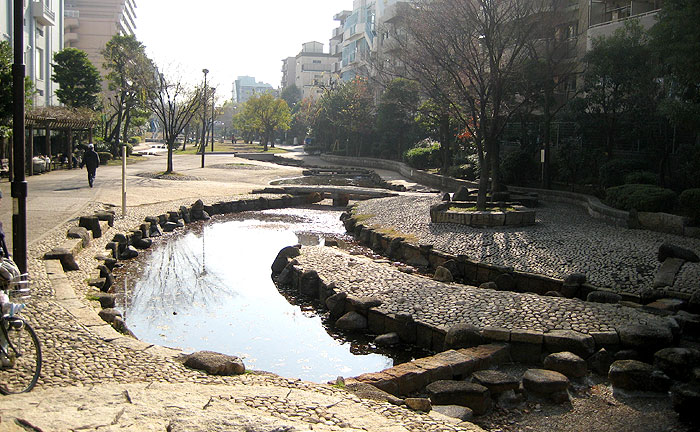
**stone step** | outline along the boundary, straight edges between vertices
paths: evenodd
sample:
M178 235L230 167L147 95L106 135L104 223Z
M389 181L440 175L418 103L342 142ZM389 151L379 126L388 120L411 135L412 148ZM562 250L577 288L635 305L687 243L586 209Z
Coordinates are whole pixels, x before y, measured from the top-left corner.
M358 382L370 384L380 389L396 396L409 394L420 390L429 384L441 380L457 380L464 379L474 371L486 369L494 365L509 361L510 357L508 344L494 344L476 346L475 347L456 350L449 350L434 355L398 365L376 373L368 373L346 380L346 383Z

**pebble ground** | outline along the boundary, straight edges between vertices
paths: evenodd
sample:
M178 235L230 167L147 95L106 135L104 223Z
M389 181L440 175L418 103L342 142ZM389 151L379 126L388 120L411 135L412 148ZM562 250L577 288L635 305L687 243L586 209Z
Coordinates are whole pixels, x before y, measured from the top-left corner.
M645 288L651 288L659 264L656 258L659 246L666 241L700 253L700 239L642 230L634 230L612 226L591 217L581 208L567 204L541 202L537 210L537 222L534 226L514 228L475 228L454 224L434 224L430 222L429 207L441 201L439 197L432 196L403 196L364 201L357 204L354 214L371 216L362 223L381 228L390 228L395 232L421 244L432 244L434 248L453 254L463 254L476 261L510 267L520 270L562 279L572 273L585 273L590 283L597 286L637 295ZM700 290L700 263L686 263L677 276L673 289L689 295Z

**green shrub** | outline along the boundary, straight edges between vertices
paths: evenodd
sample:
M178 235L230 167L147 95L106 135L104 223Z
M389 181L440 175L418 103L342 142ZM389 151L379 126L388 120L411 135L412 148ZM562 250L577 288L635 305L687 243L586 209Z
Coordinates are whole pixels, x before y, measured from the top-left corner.
M636 160L624 159L615 159L602 164L599 170L599 184L604 188L608 188L625 184L625 176L630 173L636 171L644 170L644 163Z
M128 143L131 144L135 145L140 143L141 141L141 137L139 136L134 136L130 138L129 137Z
M672 190L663 188L657 186L641 184L627 184L606 189L606 203L615 208L628 211L634 209L638 211L653 212L667 212L673 209L676 203L676 194Z
M691 217L697 221L700 221L700 188L694 188L685 190L680 194L679 198L679 202L682 209L688 213Z
M452 166L448 168L447 175L450 177L457 178L465 180L473 181L477 178L475 167L471 164L467 163L456 166Z
M501 161L500 165L502 176L502 180L505 184L521 186L537 178L540 172L539 164L535 160L534 155L530 152L521 149L507 154Z
M101 164L107 163L108 161L112 159L112 157L111 153L107 152L105 152L99 151L101 152L96 152L98 153L99 159Z
M652 172L646 171L635 171L628 174L624 176L624 184L638 184L659 185L659 178L658 174Z
M408 165L418 169L425 169L439 167L440 163L439 156L440 144L436 142L433 142L426 146L415 147L405 152L404 157L405 160Z

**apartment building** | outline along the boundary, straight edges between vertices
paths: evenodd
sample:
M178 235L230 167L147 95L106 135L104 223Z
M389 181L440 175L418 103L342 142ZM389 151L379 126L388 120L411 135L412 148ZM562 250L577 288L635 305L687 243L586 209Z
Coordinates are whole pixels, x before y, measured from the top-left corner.
M102 66L104 61L101 52L112 37L116 35L133 35L135 31L136 7L135 0L65 0L65 46L80 49L86 52L90 61L104 74Z
M25 0L24 21L24 62L26 66L26 75L31 79L35 86L36 92L33 97L33 106L49 106L59 104L54 91L59 87L51 81L53 54L63 49L64 41L63 25L64 21L64 0ZM13 44L13 0L0 0L0 38Z
M332 78L331 74L335 63L336 58L329 53L324 53L324 44L315 41L303 43L301 52L294 57L289 57L283 60L283 74L282 87L284 88L294 83L300 90L302 94L302 98L306 98L310 97L315 99L320 97L324 87L329 85Z
M251 97L256 94L270 93L274 93L273 87L269 84L261 82L256 82L255 77L245 76L239 76L237 80L234 81L233 96L233 100L238 103L244 103Z

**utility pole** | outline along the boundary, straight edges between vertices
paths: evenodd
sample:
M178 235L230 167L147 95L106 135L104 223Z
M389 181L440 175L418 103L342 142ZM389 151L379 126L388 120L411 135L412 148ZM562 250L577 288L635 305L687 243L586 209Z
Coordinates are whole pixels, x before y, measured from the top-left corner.
M13 199L12 231L13 235L13 259L22 273L27 273L27 209L26 202L28 190L25 174L25 94L24 84L25 76L24 53L24 0L14 0L13 23L13 34L14 62L12 67L13 83L13 181L11 185L11 195Z
M204 168L205 164L206 137L206 123L207 101L207 75L210 71L206 68L202 70L204 77L204 89L203 98L204 102L202 122L202 127L201 150L202 154L201 161L201 168Z

